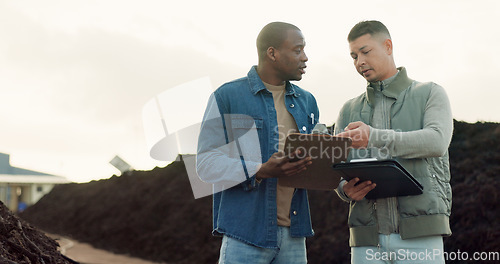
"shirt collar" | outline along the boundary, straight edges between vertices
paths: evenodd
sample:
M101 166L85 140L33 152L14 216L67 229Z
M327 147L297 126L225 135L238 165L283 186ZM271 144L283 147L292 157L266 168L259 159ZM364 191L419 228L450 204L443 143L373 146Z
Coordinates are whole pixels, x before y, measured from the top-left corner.
M266 88L263 82L257 72L257 66L252 66L250 70L247 75L250 85L250 91L255 95L259 92L265 89L268 93L269 92ZM296 93L295 89L294 88L289 81L286 81L285 89L286 91L285 95L293 95L296 97L300 95L301 94Z

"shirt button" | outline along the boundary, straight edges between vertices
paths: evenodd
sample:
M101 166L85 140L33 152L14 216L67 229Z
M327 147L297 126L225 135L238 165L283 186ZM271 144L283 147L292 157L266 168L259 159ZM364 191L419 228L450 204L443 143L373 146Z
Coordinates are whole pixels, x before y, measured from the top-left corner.
M304 131L306 131L306 126L303 126L302 129Z
M293 215L297 215L297 211L294 210L293 213Z
M294 104L290 104L290 107L293 108L294 108Z

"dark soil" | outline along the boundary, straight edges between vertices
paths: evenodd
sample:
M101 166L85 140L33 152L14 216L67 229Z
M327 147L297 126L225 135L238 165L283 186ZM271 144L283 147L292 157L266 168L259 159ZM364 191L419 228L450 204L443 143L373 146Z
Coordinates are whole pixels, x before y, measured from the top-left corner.
M211 237L211 196L195 200L193 196L183 162L175 162L164 168L156 168L151 171L138 171L128 172L119 177L114 176L106 180L94 181L84 184L69 184L57 186L37 203L23 212L21 216L44 230L61 235L68 236L80 241L89 243L96 247L118 253L132 255L140 258L171 263L214 263L217 258L217 249L220 245L220 241Z
M211 197L194 200L183 162L175 162L164 168L156 168L151 171L133 171L119 177L114 176L109 179L82 184L68 184L57 186L36 204L30 207L21 214L23 218L44 230L76 239L113 252L127 254L154 261L173 263L216 263L221 240L211 236L212 221ZM500 252L500 224L496 220L500 218L500 214L497 208L500 194L500 123L478 123L472 124L455 121L455 131L449 151L452 177L453 201L451 224L453 235L444 239L446 252L468 252L470 257L475 252ZM347 225L348 204L341 201L334 192L310 191L309 195L315 236L307 240L309 263L350 263L348 240L349 236ZM462 263L456 260L447 263Z
M27 223L10 212L6 206L0 202L0 263L3 264L60 264L77 263L60 254L58 250L58 243Z

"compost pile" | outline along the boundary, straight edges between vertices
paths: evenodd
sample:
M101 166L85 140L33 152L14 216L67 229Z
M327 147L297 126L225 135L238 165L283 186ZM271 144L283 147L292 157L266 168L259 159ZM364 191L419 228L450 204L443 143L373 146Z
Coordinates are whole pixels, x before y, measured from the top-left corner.
M42 229L55 234L64 235L106 250L159 262L178 263L215 263L217 258L217 249L220 245L220 240L211 238L211 196L195 200L189 182L183 162L174 162L164 168L156 168L150 171L130 171L119 177L114 175L109 179L80 184L67 184L57 186L37 203L24 211L20 216Z
M56 264L77 263L60 254L58 250L58 246L57 242L50 238L40 231L16 216L11 212L8 209L4 204L0 202L0 263L5 264Z
M211 236L212 223L211 196L194 200L183 162L174 162L164 168L156 168L150 171L131 171L119 177L114 176L109 179L80 184L67 184L57 186L36 204L30 207L21 214L23 218L45 231L67 236L116 253L122 253L154 261L172 263L216 263L221 240ZM472 124L455 121L455 130L450 150L453 196L451 223L453 235L445 240L445 250L449 252L490 252L500 251L500 238L499 212L496 208L499 200L500 180L500 123L480 123ZM348 241L349 235L347 224L348 204L341 201L334 192L310 191L309 195L315 236L307 239L309 263L349 263L350 259Z

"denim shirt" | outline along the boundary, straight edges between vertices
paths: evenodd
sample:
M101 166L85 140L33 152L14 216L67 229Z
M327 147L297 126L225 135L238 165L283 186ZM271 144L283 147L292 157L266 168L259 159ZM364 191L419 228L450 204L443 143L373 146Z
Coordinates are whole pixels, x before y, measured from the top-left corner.
M279 140L277 119L272 94L265 87L256 70L256 66L252 66L247 76L224 84L214 92L208 104L201 127L198 143L197 171L202 181L214 183L213 208L213 235L225 235L259 247L268 248L277 248L277 206L276 202L277 178L264 179L260 182L256 181L255 174L263 163L267 161L273 153L278 152ZM285 97L286 108L294 118L300 133L310 133L319 119L319 112L315 98L312 94L287 81ZM303 189L296 189L293 196L290 211L291 223L290 230L293 237L308 237L313 235L307 192Z

